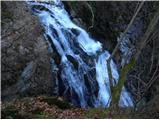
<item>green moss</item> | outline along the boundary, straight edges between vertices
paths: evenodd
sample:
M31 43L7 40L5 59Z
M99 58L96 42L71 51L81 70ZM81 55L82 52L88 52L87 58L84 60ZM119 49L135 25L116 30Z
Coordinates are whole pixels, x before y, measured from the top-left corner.
M112 100L110 105L111 109L113 106L118 106L118 103L120 96L121 91L124 84L124 82L126 78L126 76L129 71L135 64L135 59L131 59L130 63L125 66L123 66L125 67L121 69L123 70L121 70L119 79L118 83L115 87L111 87Z
M112 87L113 84L112 84L112 78L114 78L112 77L112 71L111 71L110 61L107 62L107 69L108 69L109 80ZM112 90L112 89L111 90ZM112 91L111 91L112 92Z
M67 102L61 101L54 97L45 97L41 100L45 102L46 102L50 105L56 105L58 108L63 109L70 109L72 106Z
M42 113L38 114L33 114L31 118L34 119L55 119L57 117L52 116L47 113Z
M131 119L132 117L133 109L131 108L122 108L117 107L110 109L106 108L104 109L100 108L96 108L90 109L84 114L83 118L88 118L92 119L90 118L95 119L95 118L102 119L108 118L117 119Z
M93 108L91 109L86 112L85 111L84 118L95 118L102 119L107 117L108 111L107 109L97 108Z
M5 119L11 119L9 118L13 119L11 118L16 118L18 114L18 110L13 106L10 106L6 107L6 108L2 110L1 115L2 113L2 118Z

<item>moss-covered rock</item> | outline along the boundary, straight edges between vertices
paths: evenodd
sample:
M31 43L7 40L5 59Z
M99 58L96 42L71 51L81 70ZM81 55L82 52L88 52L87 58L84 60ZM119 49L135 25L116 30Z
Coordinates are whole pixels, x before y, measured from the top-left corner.
M5 108L1 113L2 120L3 119L12 119L17 117L18 115L18 109L17 109L13 106L9 106Z
M40 101L46 102L47 104L52 105L56 105L58 108L63 109L69 109L73 107L70 103L60 100L59 100L55 97L49 96L51 97L49 97L45 96L47 97L42 97Z
M33 119L55 119L57 118L53 116L46 113L42 113L38 114L32 114L30 117Z

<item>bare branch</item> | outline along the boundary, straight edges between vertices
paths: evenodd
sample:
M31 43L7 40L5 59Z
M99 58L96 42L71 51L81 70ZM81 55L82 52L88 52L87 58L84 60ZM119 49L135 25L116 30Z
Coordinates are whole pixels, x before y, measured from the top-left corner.
M137 10L133 16L130 22L125 30L117 44L112 53L108 60L110 63L110 61L113 57L117 51L119 46L122 41L124 37L125 36L132 25L137 15L142 7L144 3L144 1L142 1Z

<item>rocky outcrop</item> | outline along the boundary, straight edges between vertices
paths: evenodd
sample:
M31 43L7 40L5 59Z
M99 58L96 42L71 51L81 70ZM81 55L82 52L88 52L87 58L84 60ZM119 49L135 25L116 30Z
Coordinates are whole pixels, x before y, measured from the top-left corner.
M50 59L50 55L48 52L47 48L47 44L43 36L43 30L40 25L37 18L33 15L31 15L31 13L27 7L27 4L24 2L2 2L2 29L1 33L2 37L1 42L1 50L2 54L1 59L2 60L1 67L2 72L1 76L2 92L2 100L6 98L19 95L23 96L27 95L50 94L52 93L52 83L51 70L49 61Z
M65 7L70 14L73 21L80 26L82 26L86 31L90 33L90 35L97 39L102 43L104 48L112 52L114 48L117 43L117 39L120 35L126 28L133 16L140 3L141 2L124 1L126 2L114 1L110 2L102 1L96 2L98 1L84 1L82 2L68 1L64 3ZM156 30L158 34L158 26L157 24L157 28L155 28L154 32L150 39L148 43L143 50L136 64L133 69L129 72L125 84L127 88L132 94L135 101L138 101L144 97L149 101L155 96L159 93L158 86L159 81L158 80L158 54L158 35L156 32ZM137 16L134 22L133 27L133 32L127 34L132 34L132 36L138 32L137 28L142 27L139 35L135 35L134 39L129 37L129 39L132 43L131 45L138 49L137 46L140 46L139 40L144 34L151 20L158 9L158 2L154 1L146 1ZM122 58L123 60L122 52L119 50L113 58L119 67L120 69ZM152 78L154 75L157 76L154 80ZM142 23L142 26L136 24L138 23Z
M104 44L104 48L110 51L112 51L114 47L117 42L117 37L119 34L124 28L122 28L123 24L124 24L128 23L132 16L134 12L134 7L137 3L135 2L131 4L129 3L131 2L107 2L103 1L97 2L93 1L85 2L87 1L79 2L75 2L69 1L71 2L64 2L66 8L69 12L71 15L71 17L76 24L80 24L81 26L85 26L84 28L94 37L100 41ZM129 12L125 12L129 10L131 11Z

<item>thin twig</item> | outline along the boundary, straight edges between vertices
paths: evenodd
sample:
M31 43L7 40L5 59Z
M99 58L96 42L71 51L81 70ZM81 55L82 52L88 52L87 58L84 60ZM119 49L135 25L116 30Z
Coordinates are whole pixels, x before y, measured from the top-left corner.
M139 54L140 55L142 50L145 46L149 37L153 31L155 26L158 22L159 18L158 16L158 12L156 12L153 19L152 20L149 25L146 32L145 33L140 41L141 42L139 47L135 56L135 60L136 60L139 58Z
M86 3L90 10L92 15L92 25L88 27L88 30L94 27L94 14L93 10L91 6L87 1Z
M151 74L154 62L154 44L155 46L154 42L155 43L153 39L153 48L152 52L151 63L150 67L149 74Z

